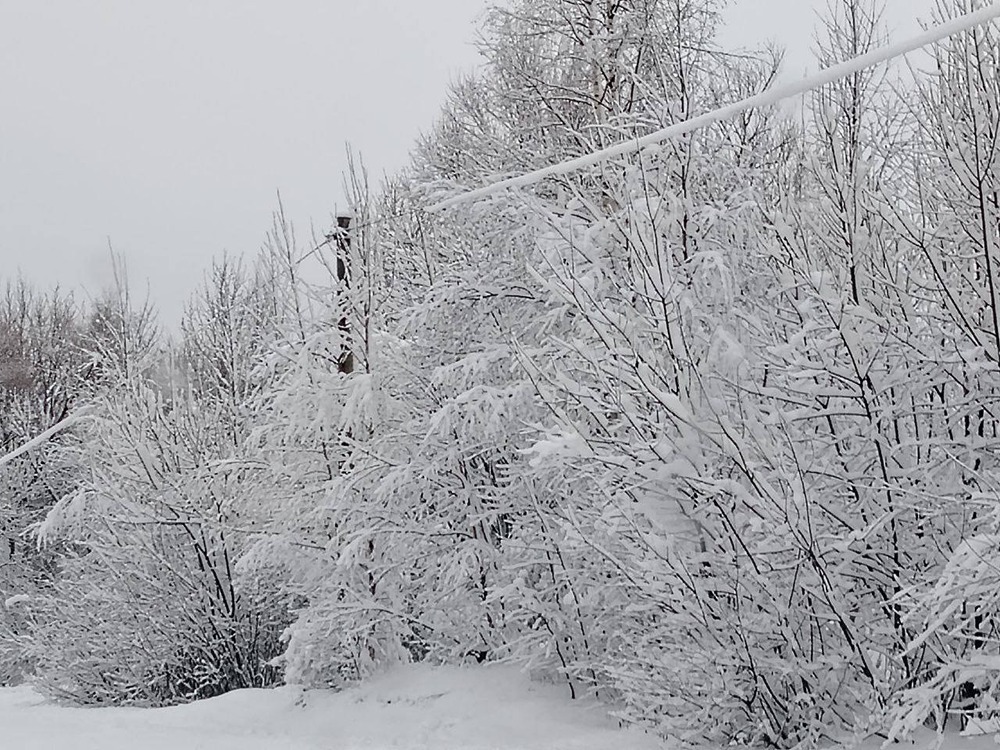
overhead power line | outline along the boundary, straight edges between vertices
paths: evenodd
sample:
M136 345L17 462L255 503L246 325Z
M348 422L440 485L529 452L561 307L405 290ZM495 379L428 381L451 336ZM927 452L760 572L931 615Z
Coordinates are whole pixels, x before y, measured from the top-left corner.
M544 179L591 167L607 159L641 150L646 147L680 136L755 108L765 107L843 79L849 76L989 22L1000 17L1000 1L988 6L943 23L907 40L890 44L825 69L800 81L769 88L762 92L737 102L658 130L645 136L546 167L529 173L499 181L440 201L428 207L428 211L436 211L482 198L507 189L533 185Z
M0 458L0 468L26 453L40 446L57 434L69 428L81 420L88 413L84 408L79 411L62 420L44 431L15 450L1 457Z

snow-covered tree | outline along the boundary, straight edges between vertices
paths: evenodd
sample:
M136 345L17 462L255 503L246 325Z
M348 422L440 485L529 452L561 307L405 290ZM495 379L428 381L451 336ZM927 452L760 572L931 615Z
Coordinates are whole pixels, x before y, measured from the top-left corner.
M910 626L916 634L907 657L922 664L919 676L902 697L897 731L932 717L942 726L950 712L987 717L995 709L997 697L997 639L992 625L997 604L988 591L996 558L994 549L997 427L994 411L1000 335L1000 298L997 294L1000 171L997 166L1000 107L998 36L992 25L957 35L934 48L931 71L919 77L915 109L919 125L913 144L908 201L891 213L910 257L915 318L927 333L909 357L927 370L927 392L922 401L918 426L923 455L932 457L937 492L933 502L922 504L915 526L925 547L932 543L948 561L928 570L929 578L908 597ZM936 17L942 19L980 7L981 2L938 2Z
M0 456L8 454L67 417L84 386L83 314L73 297L57 290L45 294L22 280L7 283L0 301ZM29 531L60 498L74 487L77 477L76 467L57 449L57 443L73 442L70 435L64 435L0 466L0 599L31 595L50 582L56 569L52 550L38 550L29 537ZM27 627L16 607L0 607L0 682L20 679L30 669L20 644Z
M245 423L246 387L259 363L243 357L262 333L258 324L240 326L236 314L254 319L250 281L234 267L225 263L217 268L189 311L180 361L188 369L184 378L165 366L148 307L135 308L124 290L97 309L93 330L92 367L100 376L84 403L87 413L80 429L80 444L69 452L82 470L77 486L54 506L36 532L41 544L65 544L59 575L49 590L17 603L29 623L28 654L34 660L37 683L50 693L85 703L122 702L160 704L209 696L234 688L272 684L278 673L268 662L276 655L284 613L274 588L257 581L237 582L236 562L247 541L245 495L260 473L240 459L238 450L250 432Z

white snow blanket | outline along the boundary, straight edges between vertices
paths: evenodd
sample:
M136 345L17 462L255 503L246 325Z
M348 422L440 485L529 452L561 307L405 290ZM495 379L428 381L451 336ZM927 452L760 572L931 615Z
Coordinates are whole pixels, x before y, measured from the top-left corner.
M342 750L391 748L415 750L607 750L613 748L653 750L664 746L649 735L623 730L597 705L569 700L565 687L534 684L516 670L505 668L433 668L416 666L398 670L341 693L287 687L274 690L244 690L188 705L162 709L114 708L74 708L54 704L27 687L0 689L0 747L4 750Z

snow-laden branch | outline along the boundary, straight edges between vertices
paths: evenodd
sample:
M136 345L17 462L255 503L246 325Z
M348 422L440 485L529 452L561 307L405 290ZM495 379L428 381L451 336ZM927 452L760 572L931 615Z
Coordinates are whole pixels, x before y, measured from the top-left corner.
M1 457L0 458L0 468L22 455L40 446L60 432L70 427L81 419L87 413L84 409L55 424L15 450Z
M509 188L529 186L549 177L558 176L593 166L607 159L636 151L732 117L751 109L769 106L840 80L866 69L904 55L1000 17L1000 1L988 6L943 23L909 39L885 46L825 69L800 81L773 87L740 101L653 132L645 136L525 174L500 181L441 201L430 206L428 211L436 211L452 206L482 198Z

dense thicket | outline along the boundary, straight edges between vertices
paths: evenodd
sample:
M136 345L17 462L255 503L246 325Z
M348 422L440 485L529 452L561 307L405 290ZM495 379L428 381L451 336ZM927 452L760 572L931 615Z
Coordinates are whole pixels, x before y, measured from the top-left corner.
M21 280L7 282L0 297L0 455L5 455L68 416L87 377L87 359L81 345L88 331L80 310L70 295L57 290L45 295ZM76 468L50 445L12 460L0 470L0 597L32 593L52 580L54 557L49 551L39 551L24 531L43 518L48 509L75 484ZM5 606L0 612L0 681L18 681L28 667L17 643L27 634L23 616Z
M283 680L335 687L401 660L511 661L613 704L623 718L691 744L741 742L803 747L850 731L904 733L927 721L991 716L997 696L997 404L1000 91L996 30L979 28L938 45L922 71L867 70L809 95L799 117L764 109L524 190L428 214L428 200L600 148L764 89L776 74L779 59L767 52L722 50L715 41L723 6L711 0L514 0L494 7L483 25L483 69L455 84L435 127L416 146L411 167L372 193L359 166L348 177L353 219L313 248L302 248L280 215L263 253L249 268L223 260L193 300L178 344L158 350L146 314L121 297L90 321L90 384L78 399L87 416L67 439L39 454L65 482L38 507L55 506L36 531L59 568L5 608L18 630L2 646L52 692L83 701L169 702ZM887 39L876 8L869 0L841 0L832 7L817 50L821 65L863 53ZM32 420L11 435L12 446L74 406L39 381ZM942 2L940 17L970 9L973 1ZM20 395L16 369L0 385Z

